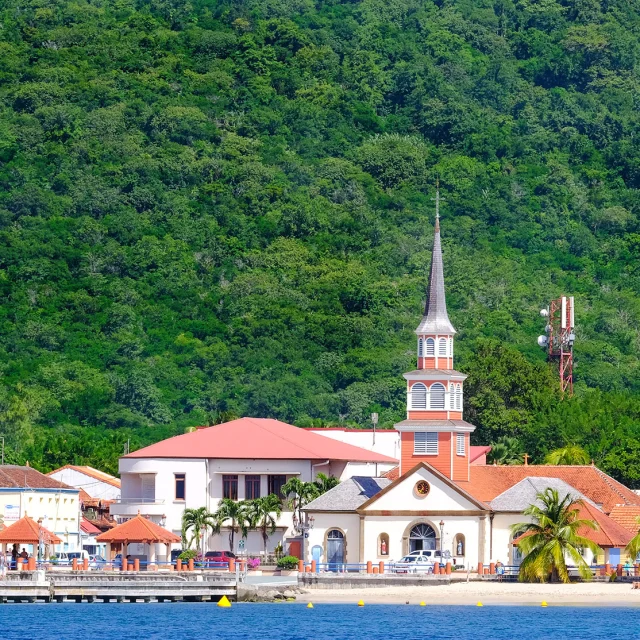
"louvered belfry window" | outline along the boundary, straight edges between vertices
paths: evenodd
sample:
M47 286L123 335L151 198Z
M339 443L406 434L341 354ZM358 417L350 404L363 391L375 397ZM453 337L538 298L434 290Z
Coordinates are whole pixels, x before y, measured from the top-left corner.
M414 432L414 454L433 455L438 455L438 432Z

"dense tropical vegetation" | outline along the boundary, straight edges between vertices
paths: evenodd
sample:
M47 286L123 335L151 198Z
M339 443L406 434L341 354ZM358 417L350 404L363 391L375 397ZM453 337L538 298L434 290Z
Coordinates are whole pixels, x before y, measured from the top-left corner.
M373 410L387 428L404 415L403 372L414 367L414 333L423 301L432 234L434 181L439 175L444 197L442 223L450 313L458 331L457 366L470 374L466 391L467 418L478 426L475 442L483 445L510 436L538 463L553 449L577 444L601 467L633 486L640 486L640 224L639 9L625 0L434 0L234 0L3 0L0 4L0 384L0 435L6 438L6 459L47 470L66 462L86 463L114 472L126 441L132 449L203 423L214 423L234 414L274 417L300 425L350 424L365 427ZM576 397L559 403L556 378L534 343L543 326L537 310L562 292L577 296Z
M523 581L540 582L553 581L570 582L567 560L577 569L583 579L587 580L592 577L590 567L584 559L581 551L588 549L596 554L602 551L597 544L580 533L580 529L598 529L597 524L593 520L578 518L581 501L576 501L568 494L561 498L557 490L548 488L536 496L537 502L525 509L524 514L531 517L532 522L514 524L511 528L514 534L518 535L518 546L524 557L520 565L519 579Z

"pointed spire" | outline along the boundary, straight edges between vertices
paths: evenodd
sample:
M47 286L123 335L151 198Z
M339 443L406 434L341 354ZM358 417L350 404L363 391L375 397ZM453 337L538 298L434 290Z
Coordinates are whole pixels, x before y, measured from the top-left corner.
M440 201L439 182L437 183L435 202L436 208L436 216L434 234L434 239L426 304L423 319L415 332L419 334L427 333L442 334L455 334L456 332L449 319L446 307L446 301L444 283L443 264L440 235L439 210Z

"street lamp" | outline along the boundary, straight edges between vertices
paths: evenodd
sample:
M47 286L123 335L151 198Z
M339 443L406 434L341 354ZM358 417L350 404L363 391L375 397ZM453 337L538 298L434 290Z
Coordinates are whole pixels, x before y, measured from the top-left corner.
M303 562L305 558L304 545L305 538L309 537L308 536L308 532L314 528L315 517L311 516L307 516L305 513L305 521L299 521L294 512L293 521L293 527L296 533L302 537L301 548L301 554Z
M442 519L439 524L440 530L440 562L444 561L443 560L442 549L443 551L443 543L444 529L445 523Z

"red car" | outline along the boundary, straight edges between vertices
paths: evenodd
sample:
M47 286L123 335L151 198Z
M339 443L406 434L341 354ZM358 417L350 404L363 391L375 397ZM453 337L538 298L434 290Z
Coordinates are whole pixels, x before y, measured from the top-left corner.
M229 560L236 558L235 554L229 551L209 551L205 553L204 563L205 567L210 568L223 568L223 564L224 565L228 564Z

